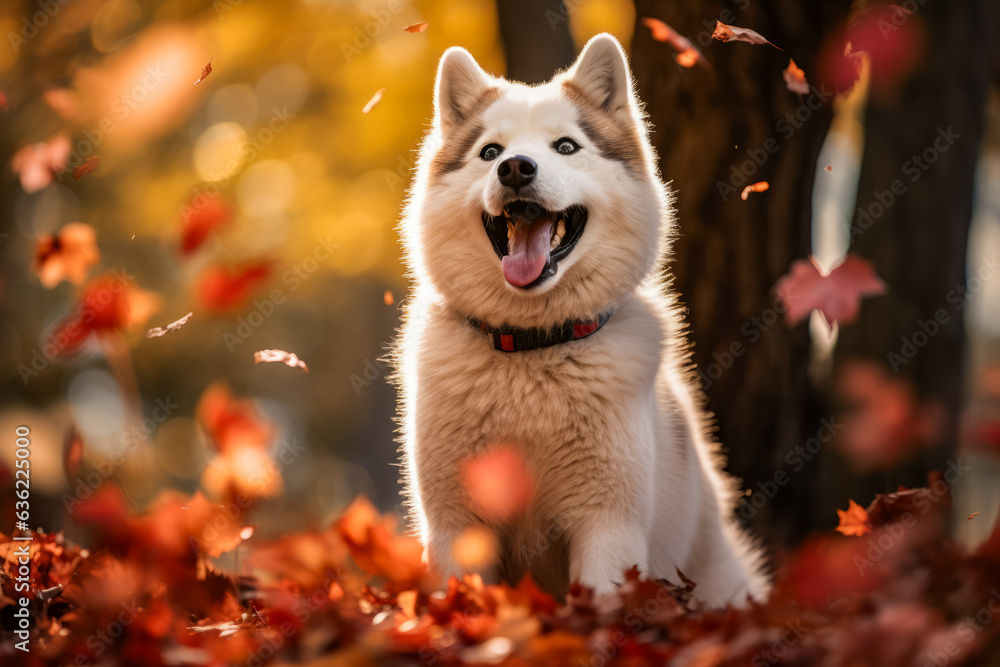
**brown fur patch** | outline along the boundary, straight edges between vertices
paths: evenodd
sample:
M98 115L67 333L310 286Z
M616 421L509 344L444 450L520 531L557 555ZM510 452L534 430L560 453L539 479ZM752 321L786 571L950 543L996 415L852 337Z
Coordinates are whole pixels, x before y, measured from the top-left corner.
M615 114L596 103L572 81L566 81L562 83L564 95L576 106L579 113L578 123L588 138L598 149L603 157L621 162L633 173L640 174L645 172L644 157L639 129L633 124L625 124Z
M438 151L431 163L430 174L432 182L436 182L445 175L460 168L464 165L469 151L479 139L485 128L482 123L476 122L481 115L495 102L500 98L501 94L499 88L491 88L486 90L470 108L457 113L461 116L461 125L451 130L452 135Z

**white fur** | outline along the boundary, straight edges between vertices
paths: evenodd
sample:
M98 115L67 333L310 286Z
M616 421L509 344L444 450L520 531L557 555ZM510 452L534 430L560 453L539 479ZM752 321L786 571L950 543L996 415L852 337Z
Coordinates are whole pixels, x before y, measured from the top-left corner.
M670 194L660 179L622 49L611 36L593 38L573 67L542 86L530 87L486 75L464 49L447 50L438 73L434 126L424 143L401 229L414 286L395 353L406 491L417 530L432 563L445 575L460 573L452 555L452 539L467 527L486 524L498 533L510 571L528 570L550 590L561 592L570 579L606 593L633 564L651 577L675 580L677 568L697 583L696 596L711 605L738 604L767 592L759 553L731 518L735 486L723 472L689 364L683 327L666 279L656 270L667 262L673 222ZM583 204L590 215L582 238L551 279L528 291L508 285L481 221L482 210L498 215L506 195L495 174L498 161L515 153L530 156L539 164L533 197L550 211ZM464 461L498 442L518 447L536 481L536 493L524 516L495 526L475 515L465 495L459 472ZM577 123L581 111L564 95L562 83L569 80L640 135L642 173L601 155ZM614 309L610 322L591 337L542 349L507 353L494 350L485 335L466 323L469 315L495 325L552 326L568 319L588 319ZM431 166L435 156L470 121L487 127L461 167L435 179ZM490 88L500 88L500 97L474 119L467 117L479 97ZM553 151L551 142L565 135L576 140L583 149L570 157ZM490 163L479 158L480 147L493 141L505 147L502 157Z

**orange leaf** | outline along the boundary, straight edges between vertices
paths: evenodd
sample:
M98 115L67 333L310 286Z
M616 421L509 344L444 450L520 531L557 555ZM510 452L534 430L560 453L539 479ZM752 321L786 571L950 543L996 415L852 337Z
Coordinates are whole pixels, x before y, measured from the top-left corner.
M267 279L271 272L272 262L261 260L243 266L230 268L221 266L210 267L202 274L198 289L199 300L205 308L217 311L232 311L241 308L263 281Z
M982 513L980 512L982 511L976 511L978 512L974 512L967 517L967 520L971 520L976 516Z
M65 280L75 285L80 285L85 280L88 270L100 262L100 254L96 242L96 231L89 225L82 223L72 223L65 225L57 234L43 234L35 248L34 269L44 287L51 289Z
M74 180L79 180L84 176L96 170L100 164L101 160L100 156L95 156L88 158L80 165L75 168L72 174Z
M392 290L386 290L383 296L383 300L385 305L389 306L393 305L394 301L394 296Z
M386 89L387 88L379 88L374 94L371 98L365 105L362 110L362 114L368 114L381 100Z
M475 507L485 516L497 519L505 519L523 510L530 500L534 491L534 482L520 454L511 447L501 446L474 457L467 461L463 467L463 478L467 494Z
M780 50L782 50L770 42L757 32L749 29L725 24L718 20L712 38L722 42L739 41L759 45L770 45Z
M746 186L741 194L741 198L744 202L747 200L751 192L760 193L769 190L769 183L765 181L762 181Z
M266 349L254 353L255 364L263 363L276 362L283 363L290 367L296 367L300 368L308 374L309 370L304 362L298 358L296 354L277 349Z
M849 506L848 510L837 510L839 520L839 524L836 528L837 531L848 536L861 536L871 532L871 526L868 519L868 515L867 511L853 500L849 500Z
M704 57L691 41L676 31L666 23L656 18L644 17L641 22L650 29L652 38L657 41L667 43L678 52L675 58L679 65L685 68L689 68L700 62L707 67L707 62Z
M787 306L785 318L787 326L793 326L807 317L814 308L820 310L832 328L834 322L849 323L857 319L861 298L885 294L886 286L875 273L870 263L853 255L848 255L843 262L834 268L825 276L821 274L813 258L793 262L790 272L778 280L774 288L778 296Z
M181 253L186 256L190 254L202 245L209 235L230 222L233 217L232 207L221 197L203 195L193 199L190 203L182 205ZM202 203L196 203L200 198Z
M196 85L203 81L212 71L211 61L210 60L202 70L200 78L193 83Z
M421 22L415 23L407 26L403 28L404 31L412 33L416 33L423 32L427 28L429 21L423 21Z
M11 165L14 172L18 174L21 185L25 192L30 194L41 190L51 184L54 176L60 173L65 169L71 150L71 143L69 137L62 135L58 135L45 142L38 143L24 147L15 153L11 160Z
M68 432L64 444L63 462L65 475L67 481L71 487L75 487L76 482L76 478L79 473L83 457L84 448L84 444L80 434L76 427L72 426Z
M790 59L789 65L783 72L783 77L787 88L792 92L803 95L809 94L810 90L804 71L795 64L794 59Z

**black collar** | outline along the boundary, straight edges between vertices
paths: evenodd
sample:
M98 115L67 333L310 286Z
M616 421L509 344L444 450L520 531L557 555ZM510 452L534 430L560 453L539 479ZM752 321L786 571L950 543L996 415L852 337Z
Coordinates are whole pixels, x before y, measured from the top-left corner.
M496 351L513 352L543 348L588 337L604 326L613 314L609 312L600 315L596 320L587 321L569 320L549 328L520 328L509 325L491 326L480 320L471 317L467 320L471 325L485 333Z

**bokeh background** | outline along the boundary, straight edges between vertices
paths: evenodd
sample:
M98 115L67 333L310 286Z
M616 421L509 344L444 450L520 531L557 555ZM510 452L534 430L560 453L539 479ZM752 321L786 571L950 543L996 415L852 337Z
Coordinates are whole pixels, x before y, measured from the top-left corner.
M32 429L32 523L85 540L65 511L106 478L139 510L166 488L211 493L252 478L263 501L254 514L259 533L272 535L328 522L359 494L400 513L393 420L395 396L384 360L408 289L395 228L420 139L429 124L436 61L448 46L463 45L492 73L536 83L569 64L589 36L610 31L629 51L665 177L676 188L680 230L672 272L689 314L694 353L733 470L747 491L739 515L776 549L836 524L835 509L902 485L919 486L930 470L957 466L954 532L967 543L983 539L1000 506L1000 269L1000 106L997 95L999 11L987 0L885 4L748 0L654 2L641 0L245 1L54 0L4 2L0 12L0 150L5 162L0 188L0 457L9 483L17 424ZM76 221L94 228L101 259L89 275L127 275L130 315L73 346L52 343L94 283L80 280L44 286L38 271L38 243ZM857 321L830 328L819 314L790 327L775 304L774 283L809 253L828 271L849 252L870 261L888 293L865 301ZM212 443L214 409L240 416L265 443L269 458L226 460ZM665 20L702 52L709 66L682 67L672 45L654 39L645 17ZM753 28L783 49L711 40L716 20ZM308 364L309 374L278 364L255 365L253 353L269 347L292 351ZM808 95L790 92L781 76L791 56L814 86ZM148 340L143 333L190 313L193 318L180 330ZM726 191L760 180L771 187L744 200ZM101 164L77 181L72 169L95 155ZM941 308L949 317L931 335L925 326Z

